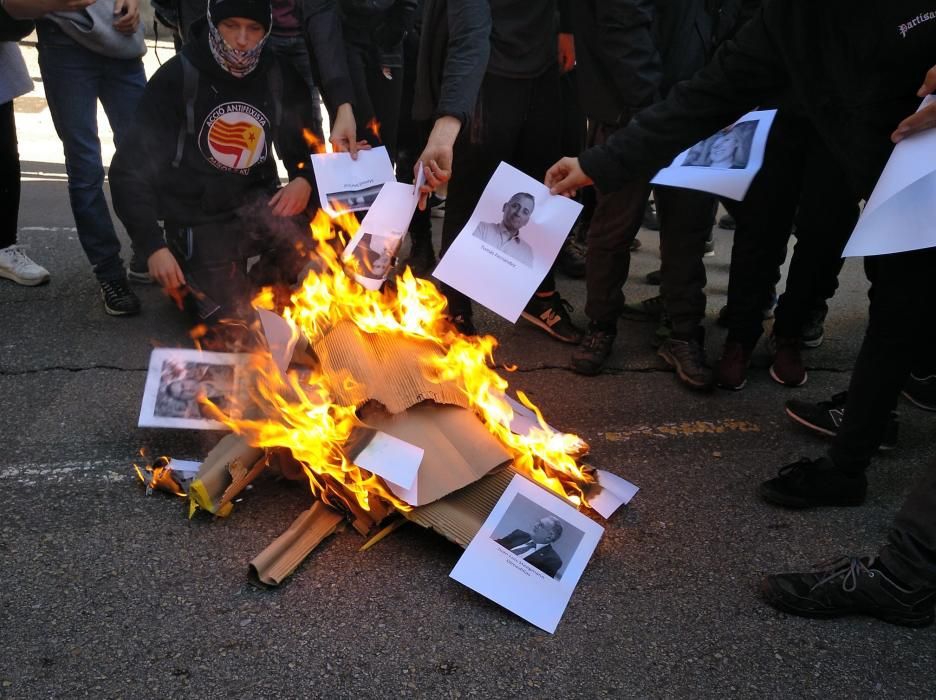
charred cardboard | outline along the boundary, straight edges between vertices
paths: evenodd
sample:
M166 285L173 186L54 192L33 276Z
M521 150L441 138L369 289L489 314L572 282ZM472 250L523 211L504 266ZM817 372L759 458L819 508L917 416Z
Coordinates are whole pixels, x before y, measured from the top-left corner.
M199 507L215 515L223 517L229 514L231 509L230 504L231 499L256 477L265 466L264 451L259 448L250 446L244 437L236 434L229 434L222 438L205 458L188 492L191 500L190 515Z
M430 342L396 335L365 333L350 321L340 321L313 348L315 355L320 359L322 372L331 379L332 400L335 404L360 406L370 400L378 402L391 414L397 414L423 401L467 407L467 399L452 382L434 383L425 377L425 365L432 357L441 357L441 350Z
M511 455L484 426L472 411L457 406L441 405L426 402L413 407L403 413L391 416L383 412L371 412L366 419L368 426L423 449L424 453L413 489L387 482L388 487L399 498L414 506L421 506L437 500L479 479L496 467L510 461Z

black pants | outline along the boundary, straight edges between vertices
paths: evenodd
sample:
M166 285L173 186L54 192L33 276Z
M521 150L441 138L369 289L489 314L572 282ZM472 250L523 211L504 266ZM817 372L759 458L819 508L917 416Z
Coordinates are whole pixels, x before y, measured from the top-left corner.
M880 442L890 412L893 408L913 366L918 366L928 360L931 366L933 349L936 338L936 280L933 275L936 265L936 248L865 258L866 273L871 282L869 320L866 332L852 375L843 420L828 454L838 467L850 473L863 472Z
M0 249L14 245L17 241L18 215L21 189L20 180L21 172L16 133L13 100L0 105L0 203Z
M250 301L254 293L263 285L292 285L305 262L296 246L308 238L308 218L303 216L284 218L265 216L261 220L239 215L229 220L192 226L166 224L166 241L183 271L190 293L190 308L198 321L213 324L223 320L248 320L253 318ZM255 256L261 258L248 270L248 259Z
M560 156L559 141L560 119L557 107L559 100L558 68L552 67L541 76L529 79L507 78L486 74L479 95L472 120L459 135L454 148L453 173L449 186L442 235L442 254L446 251L468 220L489 180L502 160L541 182L547 170ZM447 285L442 285L452 315L471 315L471 303L467 297ZM549 270L538 291L547 292L555 289L553 270Z
M688 189L660 186L653 188L660 225L661 284L660 291L666 312L672 324L672 334L674 338L685 340L695 337L705 316L706 299L704 289L707 279L703 259L705 243L712 231L718 201L710 194Z
M640 228L650 188L649 182L635 180L627 183L619 190L606 193L596 192L596 204L589 224L586 257L586 281L587 297L585 311L592 325L608 332L616 333L617 321L625 301L622 288L628 277L631 258L630 245ZM591 122L588 131L588 146L603 145L609 136L620 127L616 124Z
M888 542L879 555L882 562L900 581L914 588L936 588L936 494L936 461L933 461L924 476L909 496L896 517L888 537Z
M833 296L842 264L841 253L858 217L857 197L848 185L845 173L821 141L810 122L790 108L780 108L777 113L766 146L764 164L752 184L743 202L724 202L736 221L728 288L728 341L740 342L747 350L753 349L763 331L763 309L769 305L787 253L787 245L795 224L797 242L788 272L785 291L777 305L774 334L784 337L798 337L811 309Z
M350 75L355 91L354 114L357 124L359 140L365 140L373 146L385 145L392 161L396 161L397 139L403 82L403 67L390 67L391 80L384 75L375 47L369 44L361 44L351 41L346 41L346 51ZM373 120L379 123L379 136L372 131Z

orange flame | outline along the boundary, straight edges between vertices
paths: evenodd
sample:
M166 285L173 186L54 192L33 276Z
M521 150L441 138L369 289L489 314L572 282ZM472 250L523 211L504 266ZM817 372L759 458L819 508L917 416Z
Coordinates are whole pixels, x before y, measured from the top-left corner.
M446 318L446 299L431 282L415 277L408 268L396 280L395 287L381 291L370 291L361 286L340 259L338 251L341 231L352 236L360 224L352 214L344 214L333 220L320 210L310 225L317 255L309 261L308 273L282 313L295 334L314 346L337 323L350 320L363 332L396 335L430 342L440 351L437 358L426 358L425 371L429 381L453 383L467 398L469 404L491 432L512 454L515 469L574 503L587 505L581 488L595 479L575 462L588 448L576 435L555 432L547 426L539 410L520 392L519 400L534 412L540 424L523 437L509 431L514 412L506 400L507 381L490 366L496 341L492 336L463 337ZM343 378L332 378L317 369L280 373L267 353L253 355L254 399L265 415L255 419L235 419L219 414L218 418L258 447L287 447L303 466L314 494L322 495L330 478L354 496L362 508L369 510L369 499L375 495L406 511L411 507L394 496L378 477L352 463L343 450L354 429L361 426L354 406L336 405L330 386ZM262 291L255 303L268 309L269 298Z
M326 152L326 147L324 142L313 132L307 128L303 128L302 133L307 145L314 153L319 154Z
M366 123L366 128L378 139L380 139L380 134L381 126L380 122L375 118L377 117L373 117Z

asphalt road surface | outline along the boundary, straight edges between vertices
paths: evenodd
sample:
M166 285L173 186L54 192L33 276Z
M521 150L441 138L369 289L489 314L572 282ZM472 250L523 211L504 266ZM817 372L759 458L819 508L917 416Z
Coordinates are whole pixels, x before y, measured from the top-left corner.
M810 382L793 391L767 377L767 349L759 345L747 389L701 396L683 390L650 348L653 325L621 320L618 345L606 373L582 379L567 369L570 350L521 322L515 327L482 311L478 325L499 338L498 361L518 365L509 382L529 394L553 425L579 434L591 444L593 461L642 487L633 502L613 516L554 636L543 632L447 577L462 550L433 533L410 524L365 553L352 529L327 539L279 590L258 591L247 584L247 562L309 505L310 496L301 486L259 483L225 520L186 519L181 501L165 495L144 496L130 469L139 448L193 460L204 456L219 434L136 428L149 351L156 346L188 346L185 323L156 288L139 288L145 311L135 318L108 318L73 228L60 149L40 89L17 105L24 165L21 242L52 272L51 284L30 290L0 280L0 676L2 698L337 697L861 697L930 698L936 689L935 628L913 631L864 618L819 622L779 614L758 599L757 582L767 572L798 569L848 553L872 553L884 539L890 519L933 455L933 417L902 403L900 446L872 464L868 503L858 508L790 512L760 503L755 486L790 460L821 453L826 444L787 421L782 403L791 396L820 399L845 388L866 320L866 285L859 263L849 260L831 308L824 345L806 353ZM709 260L708 354L715 361L724 335L713 320L724 299L731 233L716 229L717 255ZM631 300L653 295L642 275L658 265L655 235L645 231L625 291ZM560 286L583 323L584 283L560 279Z

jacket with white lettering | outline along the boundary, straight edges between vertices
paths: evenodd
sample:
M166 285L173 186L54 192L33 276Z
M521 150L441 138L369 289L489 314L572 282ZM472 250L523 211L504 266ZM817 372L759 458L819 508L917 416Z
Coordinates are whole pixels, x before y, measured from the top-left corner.
M899 122L917 110L921 99L915 94L929 68L936 65L936 16L931 3L923 0L893 0L883 3L872 0L830 0L818 3L807 0L767 0L759 13L717 51L712 61L690 80L676 85L664 100L642 111L624 128L615 133L605 145L591 148L581 154L581 167L602 191L616 190L631 179L648 179L681 151L718 130L789 88L834 155L847 167L857 197L868 197L893 148L889 137Z
M313 104L304 82L291 66L280 63L269 47L264 48L257 69L239 79L222 70L208 48L207 25L196 26L194 39L155 73L147 85L131 129L120 142L108 175L116 214L126 226L138 252L146 257L165 245L158 219L173 225L189 226L231 219L239 208L272 195L280 184L272 151L273 143L287 168L289 179L304 177L316 191L302 124L311 124ZM187 97L183 56L197 72L197 89ZM281 96L270 86L279 83ZM193 119L186 118L189 105Z

